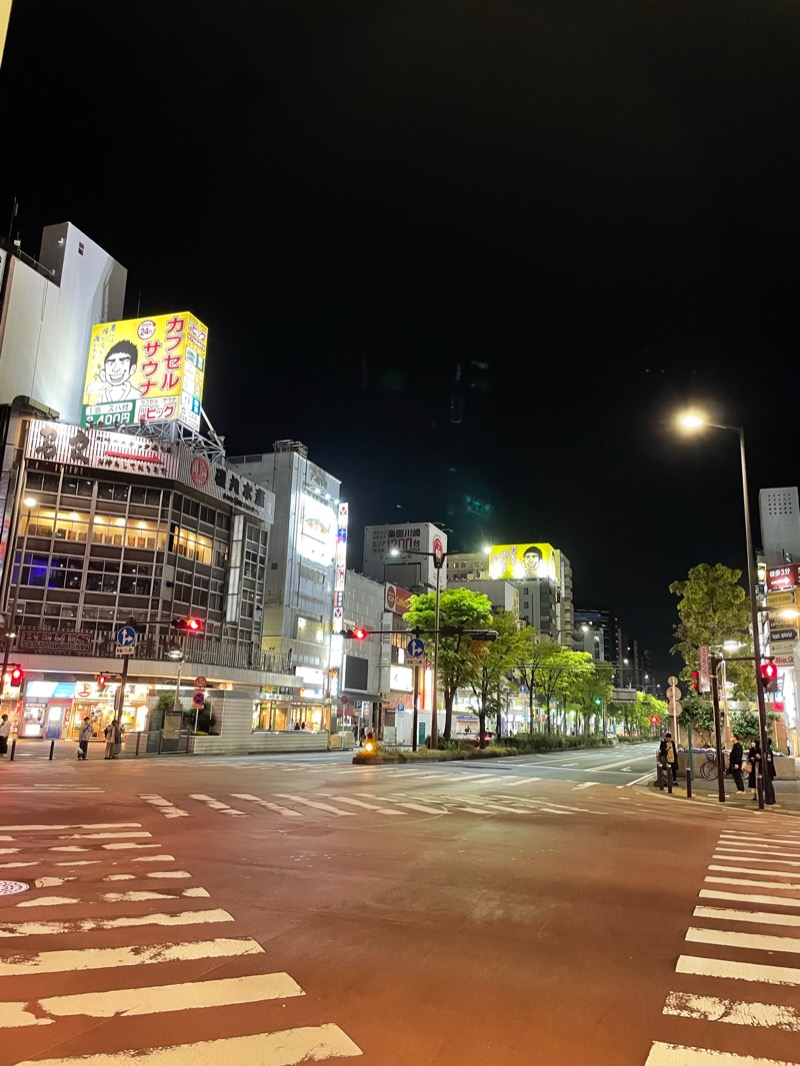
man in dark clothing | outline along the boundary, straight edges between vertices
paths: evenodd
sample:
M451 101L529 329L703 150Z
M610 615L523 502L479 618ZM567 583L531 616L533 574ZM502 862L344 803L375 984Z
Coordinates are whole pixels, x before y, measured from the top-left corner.
M669 731L661 742L659 750L660 760L662 765L669 769L671 768L673 782L677 782L678 757L676 745Z
M744 786L742 774L743 754L743 748L738 737L735 733L732 734L733 742L730 753L729 760L729 772L736 785L737 793L744 793Z

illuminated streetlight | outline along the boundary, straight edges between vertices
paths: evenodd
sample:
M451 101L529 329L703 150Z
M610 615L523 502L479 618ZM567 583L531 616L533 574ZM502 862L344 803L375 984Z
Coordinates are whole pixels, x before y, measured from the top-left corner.
M489 545L485 545L482 549L483 554L487 555L488 556L489 555L491 551L491 547Z
M723 649L727 651L734 651L739 649L743 646L740 641L734 640L728 640L723 642Z
M690 430L705 427L724 430L737 434L739 441L747 562L748 592L750 600L755 678L759 718L762 759L766 760L767 738L766 708L761 670L761 653L758 623L758 609L756 595L756 579L755 560L752 535L744 432L743 428L709 421L700 411L686 411L677 420L680 427ZM774 789L769 772L762 774L765 802L772 805L775 801ZM722 763L721 739L718 735L717 742L717 759ZM720 783L720 799L724 802L724 789Z

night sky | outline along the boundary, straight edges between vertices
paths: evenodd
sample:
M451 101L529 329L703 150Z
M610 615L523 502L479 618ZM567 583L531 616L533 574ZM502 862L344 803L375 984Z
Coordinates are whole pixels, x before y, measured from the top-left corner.
M666 586L700 561L745 564L737 438L714 430L691 443L675 438L668 419L686 401L708 402L717 419L747 428L754 521L759 487L798 484L797 313L800 285L800 5L794 0L543 0L230 0L226 3L15 0L0 80L0 230L6 235L13 196L22 203L13 234L35 255L43 224L71 220L129 269L127 314L192 309L211 329L204 407L232 454L269 450L274 440L293 437L309 444L312 459L342 478L356 532L369 522L435 520L451 528L451 548L473 550L487 541L548 540L562 548L573 564L576 607L608 607L649 650L661 675L668 669L675 601ZM355 535L349 565L359 568L362 538Z

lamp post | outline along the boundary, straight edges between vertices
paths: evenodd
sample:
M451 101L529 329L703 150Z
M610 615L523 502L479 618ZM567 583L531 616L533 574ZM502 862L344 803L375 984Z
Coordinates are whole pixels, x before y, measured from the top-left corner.
M182 672L184 660L184 651L179 647L174 647L168 651L168 658L172 661L178 663L177 671L175 691L173 703L173 713L179 712L179 696Z
M441 539L436 535L433 544L433 551L407 550L401 551L397 548L390 549L390 556L397 557L402 554L433 558L436 572L435 599L434 660L433 665L432 692L431 743L431 750L435 750L438 746L438 669L441 572L448 554L444 549Z
M758 609L755 590L756 582L755 562L751 527L744 428L714 423L707 420L701 413L689 412L680 417L679 425L686 430L694 430L706 427L729 431L738 435L739 442L746 542L748 591L751 613L753 648L762 758L762 774L765 802L770 805L775 803L774 789L767 765L767 733L766 710L763 685L761 675L761 653L758 617Z

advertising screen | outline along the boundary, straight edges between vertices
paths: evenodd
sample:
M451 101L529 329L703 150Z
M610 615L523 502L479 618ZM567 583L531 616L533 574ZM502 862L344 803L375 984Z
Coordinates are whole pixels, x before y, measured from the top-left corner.
M548 543L523 543L523 544L491 546L488 558L488 568L491 579L522 580L538 578L556 582L557 578L556 561L556 550Z
M304 493L301 499L302 513L301 530L298 545L298 550L301 556L323 566L332 565L335 556L337 540L337 513L331 504L327 505L310 494Z
M85 427L107 427L157 421L178 421L192 429L199 430L207 345L207 328L188 311L166 315L99 324L93 327L83 395L81 425Z

